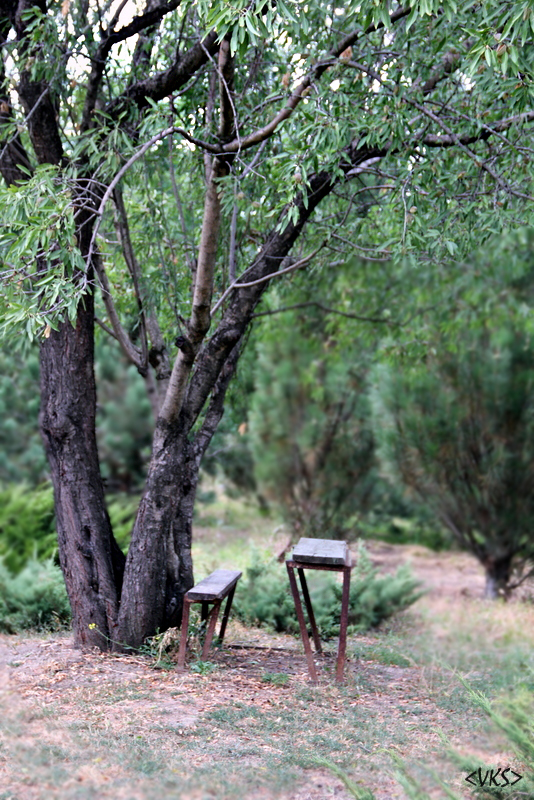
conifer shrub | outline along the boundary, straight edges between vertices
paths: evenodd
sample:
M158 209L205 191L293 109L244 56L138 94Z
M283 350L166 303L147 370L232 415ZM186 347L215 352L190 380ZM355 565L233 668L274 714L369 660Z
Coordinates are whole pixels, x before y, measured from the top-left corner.
M413 575L408 565L401 566L394 575L379 575L377 569L372 565L364 545L360 542L358 546L358 559L351 575L349 610L349 624L351 632L362 632L374 627L415 602L421 595L420 584ZM285 566L273 559L265 561L258 553L254 553L235 598L235 614L246 625L264 626L279 632L298 633L298 625ZM317 624L322 638L327 639L338 635L340 621L342 586L335 574L318 571L307 575L311 598Z
M52 558L57 561L57 539L55 520L53 490L51 484L45 484L38 487L30 487L24 484L0 487L0 557L8 571L16 575L25 567L29 560L34 558L42 562ZM139 501L138 496L124 495L111 495L108 500L108 510L115 537L120 547L127 553L131 532Z
M32 557L17 575L13 575L7 568L4 563L0 562L0 631L6 633L16 633L25 629L46 630L56 630L69 625L71 614L63 577L60 569L51 559L41 562Z
M54 556L57 546L55 523L53 491L51 485L47 484L36 488L31 488L24 484L6 486L0 490L0 555L6 568L12 573L16 574L23 570L29 559L46 560Z

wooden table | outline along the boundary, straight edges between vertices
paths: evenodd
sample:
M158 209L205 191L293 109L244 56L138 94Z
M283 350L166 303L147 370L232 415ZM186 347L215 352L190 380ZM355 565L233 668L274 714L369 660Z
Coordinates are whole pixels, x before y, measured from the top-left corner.
M301 538L295 547L292 556L286 562L290 584L308 665L309 674L312 681L317 682L317 673L300 597L294 572L297 569L317 654L321 653L322 649L305 576L304 569L335 571L343 573L343 585L339 640L336 670L336 681L342 682L345 661L349 603L350 577L352 566L348 545L343 541Z

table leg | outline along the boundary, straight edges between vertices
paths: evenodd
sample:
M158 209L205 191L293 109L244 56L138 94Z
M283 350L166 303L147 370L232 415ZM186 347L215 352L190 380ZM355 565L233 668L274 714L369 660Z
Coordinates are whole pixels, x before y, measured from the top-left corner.
M336 670L336 681L343 682L343 674L345 661L349 606L350 588L350 581L351 567L343 567L343 587L341 609L340 629L337 661Z
M315 645L317 653L322 653L321 641L318 632L307 584L304 569L300 568L297 568L299 576L303 595L310 624Z
M224 638L225 632L231 609L236 586L234 586L230 592L226 603L220 630L218 638L218 643L222 644Z
M181 633L177 667L179 670L183 670L185 666L185 658L187 642L189 618L190 604L184 597L183 606L181 628Z
M310 644L302 607L294 572L294 567L286 562L291 591L293 596L296 611L303 643L308 665L309 675L313 682L317 682L317 675L313 658L313 654Z
M221 604L221 600L215 602L209 618L209 622L208 626L202 651L202 660L206 660L211 644L220 608Z

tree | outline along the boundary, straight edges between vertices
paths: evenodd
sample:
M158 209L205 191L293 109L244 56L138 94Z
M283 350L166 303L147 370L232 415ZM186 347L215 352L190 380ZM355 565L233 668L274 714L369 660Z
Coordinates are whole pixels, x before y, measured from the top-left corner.
M385 457L394 464L405 485L415 491L451 531L458 544L474 554L486 570L486 597L505 596L531 574L534 551L532 520L534 514L533 473L534 445L534 389L533 380L534 352L529 335L510 326L496 330L464 334L462 341L453 352L444 344L423 364L392 372L380 381L381 412L378 416Z
M421 0L409 7L366 0L339 8L314 0L300 10L287 0L226 3L204 0L192 6L173 0L150 0L132 19L88 1L0 1L0 170L8 188L3 191L4 226L1 233L3 328L8 335L37 337L40 342L41 387L40 424L54 486L60 559L73 612L74 637L79 644L107 647L138 646L148 634L178 622L183 594L192 585L191 523L200 462L223 414L224 398L256 309L273 278L315 264L332 269L354 251L395 264L396 254L417 255L428 275L438 274L443 252L465 248L500 225L518 223L530 198L530 150L523 140L532 120L532 2L467 4L459 11L454 1ZM95 434L94 321L114 336L145 380L156 419L149 470L126 560L115 542L106 509ZM378 299L378 312L388 306L384 296Z
M337 343L335 330L318 310L313 308L286 312L282 325L279 319L272 321L258 346L255 389L251 402L250 431L256 476L260 487L268 499L280 505L295 534L326 538L346 535L350 527L349 520L369 507L373 493L374 442L372 433L367 388L365 359L351 347L344 349Z

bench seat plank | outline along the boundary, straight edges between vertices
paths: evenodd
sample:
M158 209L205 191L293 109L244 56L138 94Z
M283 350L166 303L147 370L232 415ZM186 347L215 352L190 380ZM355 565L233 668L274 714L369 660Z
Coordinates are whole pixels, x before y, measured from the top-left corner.
M301 563L318 564L337 565L342 566L346 565L350 566L350 557L347 542L308 538L302 537L294 548L292 556L293 560Z
M210 601L221 600L228 594L230 590L237 582L243 573L237 570L221 569L217 569L207 577L201 581L186 593L186 598L191 601Z

